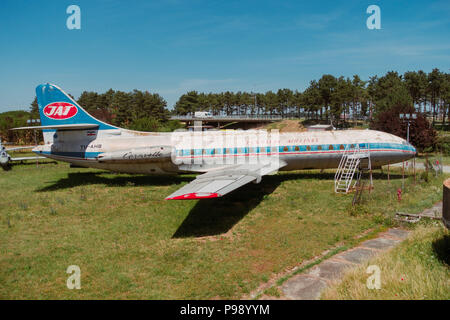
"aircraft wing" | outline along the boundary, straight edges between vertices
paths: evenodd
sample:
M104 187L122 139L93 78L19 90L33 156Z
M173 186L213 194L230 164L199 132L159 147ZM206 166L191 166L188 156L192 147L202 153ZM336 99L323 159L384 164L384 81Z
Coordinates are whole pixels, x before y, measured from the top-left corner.
M69 124L55 125L39 126L21 127L10 129L11 130L17 130L36 129L40 129L44 130L46 129L67 130L79 130L94 129L99 127L99 125L97 124L78 123L76 124Z
M278 164L270 163L265 165L261 164L249 165L250 164L234 165L219 168L197 176L195 180L184 186L167 197L166 200L184 200L210 198L220 197L252 181L259 183L262 176L276 172L280 168L286 165L286 163L280 160Z
M36 146L25 146L23 147L18 147L6 149L5 151L9 152L18 150L31 149L35 147Z
M19 161L30 160L47 159L46 157L34 156L36 157L24 157L12 158L9 160L14 161Z

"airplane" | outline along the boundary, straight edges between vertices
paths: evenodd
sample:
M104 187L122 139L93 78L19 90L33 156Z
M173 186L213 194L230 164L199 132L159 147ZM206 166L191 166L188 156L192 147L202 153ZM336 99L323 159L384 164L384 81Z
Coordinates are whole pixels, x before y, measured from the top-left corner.
M248 130L176 132L142 132L125 129L100 121L89 114L74 100L58 86L48 83L37 86L36 92L41 122L41 126L15 128L18 129L43 129L44 144L32 149L36 154L56 160L68 162L73 166L98 168L123 173L162 174L198 173L196 178L167 197L166 200L181 200L215 198L220 197L250 182L259 183L264 175L273 174L280 170L285 171L305 169L318 169L337 168L344 153L356 148L361 148L370 151L371 164L373 168L404 161L416 156L416 149L404 139L384 132L371 130L351 130L287 133Z
M46 158L41 156L31 157L11 157L8 153L8 152L27 149L31 149L35 147L33 146L28 146L18 147L6 149L6 148L2 143L1 138L0 140L0 165L4 170L8 169L11 163L12 162L16 161L35 160L40 159L44 159Z

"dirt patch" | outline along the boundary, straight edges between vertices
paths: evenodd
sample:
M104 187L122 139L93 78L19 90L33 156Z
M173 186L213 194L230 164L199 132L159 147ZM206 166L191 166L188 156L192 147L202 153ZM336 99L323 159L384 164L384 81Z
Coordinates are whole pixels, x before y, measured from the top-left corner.
M308 130L302 125L300 121L296 120L285 120L280 123L284 124L284 125L280 130L280 132L303 132Z
M281 131L279 132L303 132L308 130L302 125L302 123L298 120L281 120L283 121L279 121L272 123L256 127L255 129L267 129L265 130L277 129Z

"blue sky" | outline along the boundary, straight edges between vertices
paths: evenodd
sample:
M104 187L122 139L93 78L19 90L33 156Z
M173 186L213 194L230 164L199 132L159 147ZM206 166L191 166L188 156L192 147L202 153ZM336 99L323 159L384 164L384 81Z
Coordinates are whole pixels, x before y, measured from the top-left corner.
M17 109L27 109L34 96L35 86L45 82L55 83L77 98L84 89L103 92L110 88L127 91L135 88L161 94L171 108L180 95L190 90L212 92L245 90L262 92L282 88L304 90L310 81L326 74L349 76L359 74L365 81L370 76L383 74L391 69L401 72L421 69L428 72L435 66L448 73L450 66L450 1L317 1L233 1L196 0L134 1L102 0L97 1L1 0L0 8L0 112ZM381 30L369 30L366 26L367 6L377 4L381 10ZM81 9L81 30L68 30L66 7L76 3Z

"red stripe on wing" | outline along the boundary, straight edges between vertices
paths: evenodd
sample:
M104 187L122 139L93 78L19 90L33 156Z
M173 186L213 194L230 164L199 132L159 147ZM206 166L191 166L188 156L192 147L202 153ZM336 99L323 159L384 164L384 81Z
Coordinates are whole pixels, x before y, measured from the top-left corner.
M222 196L217 193L190 193L170 198L166 198L166 200L188 200L199 199L212 198L216 198Z

